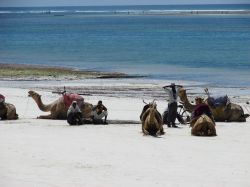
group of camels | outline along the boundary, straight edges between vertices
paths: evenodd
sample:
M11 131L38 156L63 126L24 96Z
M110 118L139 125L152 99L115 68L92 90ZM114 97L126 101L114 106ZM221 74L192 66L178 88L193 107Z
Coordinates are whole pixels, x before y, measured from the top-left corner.
M204 102L206 102L211 110L212 114L213 114L214 120L204 114L200 116L197 120L190 124L191 128L191 134L197 136L216 136L216 130L214 121L219 122L246 122L246 118L249 117L249 114L244 114L244 111L241 106L233 103L227 105L223 105L215 107L210 106L207 100ZM162 117L158 111L156 107L156 103L154 101L144 106L140 116L140 119L142 123L142 131L144 135L148 135L157 136L164 134L163 127L163 121ZM180 99L183 104L184 108L191 113L193 112L196 106L190 103L187 97L186 90L182 88L179 92Z
M165 134L163 127L164 123L163 124L163 119L161 115L158 111L156 107L156 103L154 101L147 104L144 106L140 116L140 119L142 123L142 131L144 135L159 136ZM192 127L191 132L192 135L197 136L216 136L216 133L215 124L211 118L206 115L201 115L194 123L190 125Z
M142 124L142 131L145 135L149 135L158 136L164 134L162 117L157 109L156 103L154 101L144 106L143 110L140 117ZM44 119L66 119L68 106L65 105L65 101L63 96L59 98L53 102L49 104L45 104L43 103L40 95L34 91L28 91L29 95L36 103L41 111L50 112L50 115L42 115L37 118ZM214 120L218 122L245 122L247 117L249 117L249 114L245 114L241 106L233 103L228 104L230 105L215 107L216 108L210 107L210 108L214 117ZM192 126L191 134L199 136L212 136L216 135L215 125L213 121L212 122L208 116L202 115ZM18 119L18 115L16 113L16 109L14 105L5 102L5 109L1 110L0 107L0 119L4 115L9 120ZM182 88L179 92L180 99L183 104L184 108L190 112L194 110L195 106L189 102L187 97L186 90ZM93 105L84 101L84 104L80 106L84 118L90 118Z

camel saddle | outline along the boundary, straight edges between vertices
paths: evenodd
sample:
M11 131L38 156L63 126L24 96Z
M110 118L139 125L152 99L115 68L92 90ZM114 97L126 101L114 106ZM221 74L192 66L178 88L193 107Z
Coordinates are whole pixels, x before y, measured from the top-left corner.
M77 104L80 105L84 102L84 98L81 96L77 94L71 93L65 93L63 96L64 103L67 108L69 108L73 101L77 101Z
M230 101L227 95L223 96L215 97L208 97L208 104L213 107L225 106L230 103Z

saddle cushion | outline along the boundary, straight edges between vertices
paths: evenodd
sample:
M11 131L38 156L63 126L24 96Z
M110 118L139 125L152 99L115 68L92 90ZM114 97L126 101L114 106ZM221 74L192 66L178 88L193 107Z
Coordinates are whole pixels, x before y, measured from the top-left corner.
M226 94L225 96L215 97L209 97L208 99L209 105L211 105L215 107L222 106L226 106L228 102L229 103L230 102L228 97Z
M64 103L67 108L71 106L69 105L71 105L73 101L77 101L78 105L84 102L84 98L81 96L77 94L71 93L67 93L63 95L63 97Z

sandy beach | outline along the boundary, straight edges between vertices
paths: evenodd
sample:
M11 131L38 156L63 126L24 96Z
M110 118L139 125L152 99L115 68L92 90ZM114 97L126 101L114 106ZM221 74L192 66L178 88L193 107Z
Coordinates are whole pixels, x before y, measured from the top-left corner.
M15 105L16 111L7 113L17 120L1 120L6 118L6 108L13 105L0 105L0 187L185 187L250 187L250 110L250 7L249 0L213 0L209 1L183 0L172 1L168 0L108 1L53 0L37 1L17 0L0 2L0 100ZM213 135L218 136L206 137L192 136L190 124L182 124L169 120L172 127L164 126L165 135L160 125L162 136L143 136L140 115L146 102L156 101L158 112L162 115L171 102L169 113L175 112L176 91L173 86L169 97L164 85L183 85L186 91L178 92L187 110L193 110L196 97L209 98L205 91L207 87L212 97L228 96L229 100L223 100L224 108L217 110L210 105L215 120L224 122L216 122L216 134L212 118L202 116L199 120L208 122ZM66 118L67 107L73 102L66 95L62 99L62 93L73 93L82 111L85 125L68 125ZM100 99L108 111L107 124L91 125L92 105L96 105ZM205 113L210 116L209 108L201 100L197 116ZM244 121L247 116L246 122L225 122L228 121ZM76 94L81 95L86 103L80 98ZM187 115L182 122L187 121ZM202 126L202 130L209 128Z
M249 179L250 175L250 152L249 148L250 144L249 136L250 126L250 118L244 123L217 123L216 127L218 136L214 137L197 137L191 136L189 125L182 125L177 129L164 127L166 134L158 138L143 135L141 131L141 125L135 124L123 124L69 126L65 120L44 120L35 118L46 113L39 110L34 101L27 96L30 89L34 90L41 94L44 103L50 103L58 98L59 94L52 94L52 91L63 89L63 84L72 91L86 91L85 101L94 104L101 98L109 113L108 119L133 120L139 121L139 116L143 106L142 98L149 102L153 98L157 99L158 110L162 113L167 106L166 95L160 87L170 82L165 81L159 82L155 81L115 80L88 79L80 81L47 81L43 82L31 81L0 81L0 93L6 96L6 102L15 104L20 119L13 121L0 121L0 185L5 187L20 186L54 186L90 186L94 187L117 186L214 186L237 186L246 187L250 185ZM233 102L237 102L249 110L249 106L245 103L250 100L249 88L211 88L215 92L221 93L221 89L228 93ZM191 98L202 93L202 86L184 82L185 87L190 88Z

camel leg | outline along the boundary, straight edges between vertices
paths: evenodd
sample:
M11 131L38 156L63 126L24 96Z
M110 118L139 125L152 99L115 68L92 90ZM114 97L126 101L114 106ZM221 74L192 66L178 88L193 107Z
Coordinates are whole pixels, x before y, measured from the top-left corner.
M201 136L201 131L200 133L202 125L194 125L191 130L191 134L197 136Z
M160 128L156 133L157 137L158 136L162 135L161 130Z
M161 128L160 132L161 130L161 135L164 135L165 133L163 127L163 126L162 124L160 130Z
M60 113L51 112L51 114L47 115L42 115L36 118L41 119L60 119L58 118Z
M208 136L217 136L215 126L214 125L210 125L209 123L208 128L209 128L208 132Z
M142 121L142 130L143 132L144 122L144 121Z
M143 129L143 134L145 135L149 135L149 132L145 129L143 127L142 131Z
M157 118L157 123L158 121L157 125L157 129L159 129L156 134L159 135L157 134L161 135L166 134L164 132L163 125L163 121L161 117L161 116Z
M159 136L164 134L164 132L163 125L162 125L158 123L157 126L158 131L157 131L156 135Z
M51 114L47 115L43 115L36 117L39 119L55 119L53 118L52 118Z

